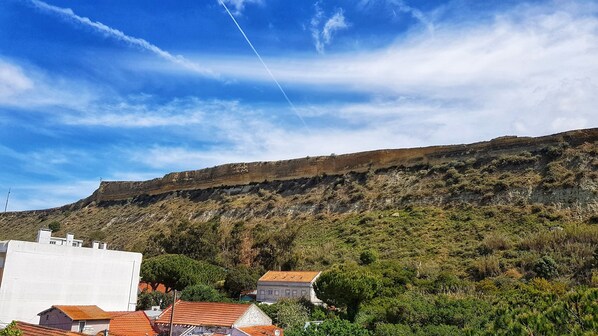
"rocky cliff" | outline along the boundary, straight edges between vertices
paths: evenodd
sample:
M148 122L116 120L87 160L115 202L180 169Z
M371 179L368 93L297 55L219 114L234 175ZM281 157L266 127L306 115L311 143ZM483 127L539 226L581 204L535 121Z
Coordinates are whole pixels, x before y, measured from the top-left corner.
M228 164L200 170L171 173L153 180L137 182L102 182L99 188L90 199L98 202L107 201L122 200L142 195L156 195L175 191L205 189L217 187L243 185L268 181L284 181L312 177L320 175L341 175L353 172L359 173L394 167L408 167L440 164L456 160L464 160L469 158L492 157L527 151L533 151L543 146L552 146L564 143L574 146L598 140L598 129L587 129L534 138L528 137L501 137L491 141L465 145L441 146L407 149L390 149L340 155L323 156L271 162L260 162Z

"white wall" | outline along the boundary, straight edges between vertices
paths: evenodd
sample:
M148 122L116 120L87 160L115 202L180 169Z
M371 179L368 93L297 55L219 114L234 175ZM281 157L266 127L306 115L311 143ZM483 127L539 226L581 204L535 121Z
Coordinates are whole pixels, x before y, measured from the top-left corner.
M54 245L19 241L0 242L0 251L6 250L3 275L0 285L0 324L16 320L37 324L39 320L38 313L54 305L96 305L107 311L135 311L140 266L142 255L138 253Z

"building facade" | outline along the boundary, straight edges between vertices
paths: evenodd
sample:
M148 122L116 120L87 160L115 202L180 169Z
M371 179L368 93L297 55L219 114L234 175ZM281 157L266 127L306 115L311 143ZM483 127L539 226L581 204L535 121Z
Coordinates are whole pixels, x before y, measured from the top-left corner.
M313 285L319 276L321 272L301 271L269 271L258 280L257 287L257 302L274 303L281 299L288 298L304 298L315 304L322 303L316 296Z
M38 313L54 305L97 305L105 310L116 311L134 311L136 306L140 266L143 255L136 253L107 250L105 244L103 250L97 242L90 248L81 247L74 238L68 237L64 244L52 243L53 239L48 239L45 231L38 235L38 242L29 242L12 240L0 242L0 324L7 324L16 319L29 323L39 323Z

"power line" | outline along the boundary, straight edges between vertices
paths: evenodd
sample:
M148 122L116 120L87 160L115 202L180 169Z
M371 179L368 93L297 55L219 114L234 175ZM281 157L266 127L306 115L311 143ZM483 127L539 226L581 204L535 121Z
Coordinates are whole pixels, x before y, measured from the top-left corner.
M303 118L294 105L283 88L262 58L242 28L228 8L222 0L219 0L219 2L224 8L243 36L246 41L253 51L263 66L277 86L290 106L293 111L301 121L304 127L309 130L307 125Z

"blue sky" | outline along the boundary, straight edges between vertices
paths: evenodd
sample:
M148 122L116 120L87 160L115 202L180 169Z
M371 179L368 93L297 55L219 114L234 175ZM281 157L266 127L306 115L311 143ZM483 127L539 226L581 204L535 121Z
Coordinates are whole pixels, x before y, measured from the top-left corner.
M412 1L390 0L333 1L233 0L224 2L268 67L263 66L219 0L130 1L0 0L0 199L3 206L8 188L12 188L8 210L40 209L66 204L90 195L102 180L145 180L174 171L191 170L232 162L274 160L387 148L397 148L482 141L503 135L537 136L598 125L598 5L593 1Z

